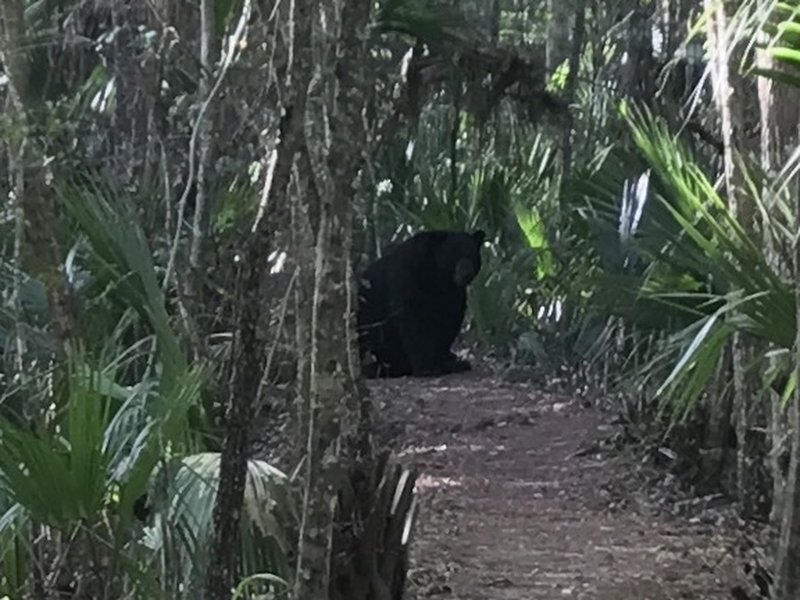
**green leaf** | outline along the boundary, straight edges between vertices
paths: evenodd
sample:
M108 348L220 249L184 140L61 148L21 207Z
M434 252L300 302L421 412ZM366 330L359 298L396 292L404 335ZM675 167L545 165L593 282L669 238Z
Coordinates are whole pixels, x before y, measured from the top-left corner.
M151 252L138 219L132 208L137 203L109 180L88 173L82 177L57 187L58 194L68 212L89 240L97 274L104 276L114 283L110 293L124 304L133 308L145 322L150 324L156 336L164 372L162 383L167 388L176 385L181 373L185 371L187 362L176 336L172 329L166 308L164 295L159 284Z
M800 88L800 76L788 72L784 70L773 69L769 68L755 68L751 71L757 75L776 81L790 85L794 87Z
M767 53L777 59L798 67L800 69L800 50L777 46L779 47L772 47L767 49Z

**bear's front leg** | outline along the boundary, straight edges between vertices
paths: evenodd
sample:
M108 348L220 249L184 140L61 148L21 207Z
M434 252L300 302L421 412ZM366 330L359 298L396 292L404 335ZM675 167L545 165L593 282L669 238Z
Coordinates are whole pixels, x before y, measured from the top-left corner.
M431 335L429 329L413 312L406 309L398 312L396 322L396 328L402 343L404 353L412 375L417 377L443 375L447 372L445 367L437 350L436 340Z

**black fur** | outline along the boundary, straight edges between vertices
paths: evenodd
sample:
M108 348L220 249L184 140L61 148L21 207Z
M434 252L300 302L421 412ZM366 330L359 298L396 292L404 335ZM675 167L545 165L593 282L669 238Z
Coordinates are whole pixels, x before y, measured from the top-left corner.
M420 233L395 246L386 254L368 266L360 280L357 321L364 374L368 377L428 376L470 370L470 363L458 358L449 350L461 328L466 308L466 288L481 269L480 249L485 237L484 232L479 230L472 233L448 231L432 231ZM376 360L370 364L366 353L371 353Z

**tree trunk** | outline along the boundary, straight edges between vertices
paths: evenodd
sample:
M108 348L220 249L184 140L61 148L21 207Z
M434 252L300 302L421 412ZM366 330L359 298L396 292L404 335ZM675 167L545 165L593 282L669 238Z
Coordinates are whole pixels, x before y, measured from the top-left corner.
M724 148L724 178L729 207L744 228L755 235L753 223L754 217L753 203L746 200L743 192L744 186L742 174L736 163L736 155L746 149L747 141L744 136L745 122L745 110L751 90L747 88L743 79L731 66L737 64L742 49L727 47L728 16L735 13L736 3L713 3L715 7L709 24L714 56L713 60L712 79L721 122L721 129ZM742 512L745 517L754 515L759 495L756 483L758 448L752 434L754 417L752 400L760 384L745 370L753 355L752 343L739 334L735 334L732 344L734 408L736 416L737 456L737 494L741 504Z
M28 265L30 271L41 279L46 288L52 325L61 346L74 335L70 295L60 268L62 257L57 234L57 211L54 191L46 182L46 171L42 154L27 137L28 125L28 114L32 100L29 96L28 84L30 72L29 58L25 49L36 45L27 41L24 18L24 3L19 0L4 0L0 5L0 55L8 78L11 103L20 134L9 142L9 150L15 157L17 169L24 176L19 179L18 200L24 218Z
M362 146L356 133L363 130L361 115L362 99L366 90L363 71L365 53L361 37L366 30L370 3L365 0L346 2L341 11L340 35L335 70L337 88L334 107L331 111L331 146L328 159L332 185L331 193L320 198L316 235L310 366L309 395L303 430L305 435L306 467L303 476L303 507L294 597L300 600L328 600L332 583L330 570L335 510L334 498L341 485L340 477L348 458L354 458L357 441L359 406L356 382L352 379L349 329L353 326L349 286L351 207L354 181L363 160Z
M715 484L721 475L728 456L729 437L732 409L732 394L728 388L731 372L732 355L730 347L726 347L717 370L715 383L709 395L705 427L704 453L702 463L702 469L704 481L711 485Z
M627 59L623 67L623 91L633 98L647 102L652 98L654 89L652 73L653 53L651 30L651 17L654 11L652 4L638 1L633 9L629 23L626 49Z
M209 202L209 175L213 170L215 155L214 133L217 113L217 99L211 98L205 117L199 124L200 130L198 134L199 144L199 157L196 184L195 207L193 218L193 232L189 256L190 267L194 271L198 270L208 232L211 209ZM198 95L201 103L210 97L213 84L215 59L219 54L216 33L215 8L213 0L201 0L200 81ZM197 292L197 284L192 291Z
M193 352L196 356L205 357L207 352L208 325L198 316L204 313L202 302L205 274L202 267L208 244L213 207L210 192L216 154L215 134L217 127L219 99L213 92L216 60L220 55L216 29L215 7L213 0L200 0L200 76L197 98L198 106L206 105L204 115L197 121L198 159L194 187L194 211L192 219L192 233L189 245L188 260L188 277L184 280L177 278L176 282L180 297L185 304L187 316L184 320Z
M240 262L235 305L238 311L235 327L232 355L231 383L225 422L225 437L220 462L219 484L213 513L214 533L207 587L207 597L213 600L230 600L236 575L235 568L247 469L249 426L253 419L261 377L263 349L258 342L254 323L258 322L260 310L260 281L263 275L261 266L267 249L265 236L255 231L247 238Z
M304 146L304 128L306 121L306 99L313 72L312 26L318 5L317 0L296 0L294 4L295 14L291 14L287 17L294 22L289 29L294 32L289 41L291 47L286 53L294 58L286 77L287 83L280 127L279 143L275 155L270 184L265 187L256 223L256 227L260 221L268 203L285 205L287 189L295 162L296 155Z
M548 20L547 25L546 57L545 64L549 77L569 57L570 49L570 23L572 11L572 3L566 0L548 0L547 5Z
M776 566L772 594L773 600L784 600L800 597L800 386L796 386L793 400L794 405L789 412L792 420L789 424L792 432L790 464L786 480L783 504L781 528L776 556ZM796 313L797 323L800 323L800 244L795 244L794 269ZM800 378L800 328L798 326L794 352L795 376ZM798 193L795 211L800 216L800 195Z
M295 308L295 326L297 361L297 372L295 409L294 420L296 440L304 440L306 436L305 428L308 422L310 383L311 330L314 283L314 269L315 243L310 213L315 214L319 211L310 205L319 206L319 198L313 185L313 175L310 162L304 149L305 160L298 161L296 194L291 203L292 253L299 276L294 292ZM305 445L298 442L294 450L293 462L298 465L306 455Z
M760 111L761 151L761 166L769 176L768 180L773 178L789 158L798 141L798 125L800 121L800 108L796 100L797 89L761 76L758 80L758 90ZM786 482L782 465L786 450L790 444L787 417L781 403L780 391L770 389L770 469L773 480L773 503L769 521L776 525L782 523L782 512ZM779 257L770 227L763 227L765 249L771 265L785 278L790 278L790 273ZM772 60L768 53L759 50L756 63L763 68L780 69L780 63ZM793 181L790 193L798 194L797 182ZM765 194L765 200L769 202L770 194ZM771 206L767 206L767 211L772 212Z
M280 127L279 143L275 151L270 183L265 188L257 220L258 224L267 206L289 206L291 226L291 253L298 275L293 294L294 302L295 336L297 359L294 414L295 440L305 439L304 427L309 393L309 361L310 357L314 251L314 236L312 230L312 216L318 212L318 201L304 140L304 130L307 120L307 95L313 72L312 25L318 13L318 3L314 0L297 0L294 4L295 13L286 17L294 22L288 29L294 33L288 42L291 47L286 53L294 57L286 75L285 101ZM305 458L304 444L298 442L293 453L293 459L297 464ZM293 171L296 175L296 191L291 201L287 202ZM299 152L302 160L296 160Z
M28 136L33 99L29 91L30 63L26 48L34 48L36 44L27 38L24 16L25 6L21 0L3 0L0 4L0 58L8 81L9 99L15 132L6 141L10 158L16 205L15 258L24 264L14 264L15 268L27 270L40 279L46 290L50 319L58 343L56 347L57 357L61 357L66 350L67 343L74 335L74 320L68 286L61 270L62 256L57 234L57 212L54 190L48 185L44 153ZM30 580L31 596L38 598L54 598L56 594L46 579L53 562L58 560L53 554L44 525L33 524L30 555L38 566ZM19 286L16 285L14 302L19 306ZM57 369L55 376L60 379L64 374ZM32 413L41 407L29 406ZM76 579L82 579L82 574L76 573ZM83 565L87 570L93 567ZM45 404L53 399L47 398ZM24 249L21 243L24 238Z
M773 504L769 522L781 528L775 561L776 567L772 596L775 600L800 597L800 488L800 398L800 392L796 391L793 405L787 411L783 411L778 393L771 390L770 430L771 434L771 469L773 480ZM760 78L758 83L761 120L761 148L762 168L771 176L780 170L798 143L798 126L800 122L800 109L796 100L796 88L765 78ZM775 242L769 234L769 229L765 227L765 246L775 268L782 266L776 257ZM794 257L795 292L797 307L800 314L800 253ZM760 67L780 69L780 63L771 60L767 53L759 52L757 59ZM800 191L795 179L790 188L798 203L795 214L800 216ZM787 445L790 453L788 473L784 477L783 460ZM796 354L800 348L800 332L794 346ZM795 355L795 368L800 369L800 357ZM780 273L788 277L790 272ZM795 253L800 252L796 244Z
M572 40L569 61L569 70L564 92L565 103L569 104L573 101L577 85L580 60L583 50L585 31L586 0L575 0L575 10L573 18ZM571 113L567 111L561 143L562 149L562 180L569 180L572 168L572 145L573 121Z
M245 245L240 277L242 296L236 305L243 308L237 326L237 342L235 347L231 390L226 427L226 439L220 466L220 481L214 515L215 537L212 567L209 573L208 592L210 598L230 598L232 582L231 559L235 552L247 467L246 445L248 440L247 427L252 420L254 407L260 402L257 397L261 375L263 348L259 346L254 324L259 322L261 263L267 254L263 231L270 219L263 221L264 211L271 216L285 208L288 188L295 156L302 143L303 126L306 112L306 92L312 74L311 55L311 28L316 3L312 0L295 2L296 15L290 15L295 21L294 53L296 57L287 91L287 103L280 128L280 139L271 176L265 184L261 209Z
M490 0L488 3L488 34L493 46L497 47L499 43L500 29L501 13L502 13L500 0Z

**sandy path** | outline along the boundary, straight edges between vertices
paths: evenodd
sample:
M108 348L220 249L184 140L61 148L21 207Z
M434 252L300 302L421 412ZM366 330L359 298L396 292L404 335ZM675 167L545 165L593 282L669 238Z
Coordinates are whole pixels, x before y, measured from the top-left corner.
M544 394L525 384L511 384L476 373L437 379L401 379L370 383L370 388L392 434L397 451L404 461L417 464L420 470L421 513L416 527L409 599L436 598L519 600L570 598L607 600L728 599L736 578L731 535L690 524L687 520L648 516L631 508L616 509L608 486L625 463L591 451L602 427L601 415L571 399Z

